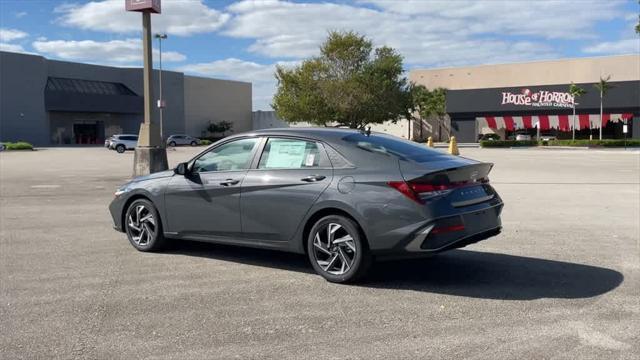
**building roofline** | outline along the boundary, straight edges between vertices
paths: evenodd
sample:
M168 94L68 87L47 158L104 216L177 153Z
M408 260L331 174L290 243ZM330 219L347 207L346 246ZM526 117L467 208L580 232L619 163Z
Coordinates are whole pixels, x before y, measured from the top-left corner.
M510 65L516 65L538 63L560 62L579 61L585 61L597 59L610 58L630 57L632 56L637 57L637 54L629 53L630 54L607 55L598 56L580 57L561 58L553 59L535 60L521 61L517 61L505 63L492 63L488 64L468 65L447 67L417 68L409 69L409 72L418 71L425 71L448 70L470 68L491 67L495 66Z

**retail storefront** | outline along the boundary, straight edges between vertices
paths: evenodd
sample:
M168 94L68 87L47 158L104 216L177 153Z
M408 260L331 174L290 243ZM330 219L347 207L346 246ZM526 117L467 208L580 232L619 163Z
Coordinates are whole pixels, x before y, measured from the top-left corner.
M585 94L575 99L568 91L570 84L542 86L529 86L502 88L453 90L447 91L447 111L450 117L453 134L462 142L476 142L481 134L496 133L504 139L514 138L516 134L525 133L535 136L539 134L555 136L560 139L571 139L575 130L575 137L579 139L598 138L602 127L603 138L624 138L625 125L627 130L626 137L640 138L640 81L626 81L624 82L611 82L612 89L608 90L603 99L603 113L600 117L600 94L593 83L576 84L586 90Z

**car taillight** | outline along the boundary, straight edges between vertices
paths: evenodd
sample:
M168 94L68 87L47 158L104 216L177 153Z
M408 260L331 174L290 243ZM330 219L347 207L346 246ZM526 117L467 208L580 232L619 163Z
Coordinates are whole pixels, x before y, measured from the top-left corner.
M476 185L479 183L489 183L489 178L476 179L478 180L469 181L453 182L446 184L434 184L414 182L396 181L386 183L400 192L412 200L422 204L429 198L445 194L454 189L469 186Z

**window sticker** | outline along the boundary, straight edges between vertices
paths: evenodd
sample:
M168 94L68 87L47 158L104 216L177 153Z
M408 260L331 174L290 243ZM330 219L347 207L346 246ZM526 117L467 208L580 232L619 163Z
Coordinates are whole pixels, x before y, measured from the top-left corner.
M298 141L275 141L270 143L270 148L266 165L265 168L300 168L305 158L306 142Z
M313 167L314 165L315 158L315 154L313 153L309 153L306 158L305 165L307 167Z

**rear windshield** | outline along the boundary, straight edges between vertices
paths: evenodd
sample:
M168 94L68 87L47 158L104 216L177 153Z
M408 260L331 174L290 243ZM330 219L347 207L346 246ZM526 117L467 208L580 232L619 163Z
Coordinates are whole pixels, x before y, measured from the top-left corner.
M365 151L387 155L418 162L427 162L441 160L448 155L428 147L425 145L386 135L372 133L371 135L361 134L352 134L341 138L345 141L352 144L358 148Z

